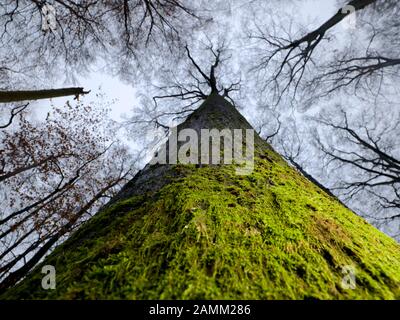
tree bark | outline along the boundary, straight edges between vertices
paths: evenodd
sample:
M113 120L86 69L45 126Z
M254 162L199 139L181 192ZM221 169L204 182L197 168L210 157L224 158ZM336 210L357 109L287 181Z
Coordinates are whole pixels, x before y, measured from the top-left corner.
M235 171L236 165L193 164L188 166L171 161L147 165L91 220L84 225L42 263L54 265L61 281L56 290L43 290L38 284L42 275L38 266L20 283L0 295L4 299L156 299L211 299L215 298L294 299L385 298L399 298L398 275L400 271L400 247L347 209L316 185L304 178L255 133L255 159L254 172L247 176L237 175ZM202 129L253 129L235 107L216 93L212 93L199 108L177 127L177 132L192 128L200 137ZM359 279L368 278L368 283L357 282L357 291L337 290L335 280L340 281L343 277L342 262L356 267ZM24 276L29 267L25 267L0 284L0 292L14 284L16 276ZM378 279L370 277L375 270L376 256L379 256L379 270L387 276ZM28 262L33 267L42 257L42 250ZM57 242L49 238L45 250ZM180 147L174 137L169 138L175 147Z
M79 95L83 95L89 93L89 91L84 91L83 87L72 87L70 88L61 88L57 89L37 90L15 91L0 91L0 103L6 103L19 101L32 100L48 99L52 98L68 96L72 96L79 97Z

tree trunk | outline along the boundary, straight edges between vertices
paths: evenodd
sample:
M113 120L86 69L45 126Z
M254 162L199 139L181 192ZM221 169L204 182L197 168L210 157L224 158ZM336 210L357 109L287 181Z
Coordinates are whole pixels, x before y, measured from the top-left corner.
M288 299L341 299L400 298L400 247L395 241L368 224L290 166L265 142L255 133L254 169L248 175L237 175L237 163L215 165L149 164L130 181L114 199L51 254L20 283L6 291L0 298L29 299L53 298L62 299ZM201 129L251 129L250 125L230 103L214 92L178 129L178 133L190 128L201 134ZM40 287L42 264L56 266L57 280L56 290L45 290Z
M83 90L83 88L77 87L70 88L64 88L56 89L40 90L18 91L0 91L0 103L6 103L19 101L32 100L36 100L54 98L59 97L70 96L72 95L77 97L81 95L87 94L88 92Z

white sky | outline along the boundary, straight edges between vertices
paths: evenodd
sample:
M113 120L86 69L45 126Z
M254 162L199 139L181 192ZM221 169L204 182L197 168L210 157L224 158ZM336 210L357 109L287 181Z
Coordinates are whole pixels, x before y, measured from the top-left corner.
M132 108L135 104L135 91L133 87L121 81L117 78L101 72L92 72L89 76L84 78L82 77L78 79L78 83L74 85L67 85L70 86L78 86L83 87L86 91L90 90L89 94L83 96L84 102L105 103L115 101L112 105L111 114L112 119L117 121L121 120L121 115L124 113L129 113ZM65 102L74 98L72 95L68 97L54 98L55 99L37 101L34 105L36 115L39 119L47 114L50 108L51 103L59 106L65 104ZM53 88L63 87L66 85L60 84L50 87ZM97 96L100 94L104 94L104 98Z

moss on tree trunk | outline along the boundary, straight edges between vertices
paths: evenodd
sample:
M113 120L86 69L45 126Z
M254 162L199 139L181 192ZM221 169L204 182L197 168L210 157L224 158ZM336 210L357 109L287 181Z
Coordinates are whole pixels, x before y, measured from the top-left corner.
M349 210L290 166L267 144L257 136L254 172L246 176L235 175L236 165L147 165L120 193L112 202L86 223L63 244L58 247L23 281L3 294L0 298L49 299L274 299L396 299L400 298L400 245ZM250 126L237 110L220 96L214 94L178 128L249 128ZM57 273L56 290L43 290L41 286L41 265L55 265ZM344 272L350 268L355 270L356 287L352 290L343 286Z

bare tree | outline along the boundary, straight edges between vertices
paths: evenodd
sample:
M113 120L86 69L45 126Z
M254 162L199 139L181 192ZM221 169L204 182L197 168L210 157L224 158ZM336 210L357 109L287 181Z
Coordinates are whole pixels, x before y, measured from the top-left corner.
M199 59L195 58L192 51L187 44L185 47L186 57L186 64L178 68L165 70L158 84L153 85L155 90L151 100L142 99L142 109L136 109L136 114L125 123L129 126L143 124L147 126L153 124L157 128L161 128L167 132L174 121L181 121L197 108L200 102L204 101L212 93L217 93L228 99L235 105L232 93L240 91L240 78L232 80L236 75L218 71L225 65L230 58L229 50L224 41L216 45L211 42L208 38L206 43L202 42L200 50L194 50L198 56L204 59Z
M184 0L126 0L106 1L90 0L76 1L54 0L21 0L17 1L7 0L0 3L0 47L3 53L0 63L0 88L12 88L16 86L21 87L21 81L31 82L32 78L42 80L60 69L70 75L72 71L85 72L92 63L101 59L105 59L114 65L136 58L137 62L144 59L146 55L137 55L141 49L151 45L161 48L164 44L170 49L178 43L183 35L182 31L184 27L188 30L203 20L195 12L195 6Z
M365 84L364 89L378 78L376 87L379 87L379 77L390 74L398 74L400 60L397 56L397 31L398 27L397 18L398 3L392 1L376 0L356 0L347 2L332 17L315 29L299 37L295 37L289 31L277 30L279 28L256 25L256 30L249 33L250 38L255 39L259 45L264 45L265 52L251 70L265 75L263 89L273 93L276 104L280 102L284 94L290 93L295 97L300 89L309 93L310 104L318 97L327 96L343 88L350 87L356 89ZM352 44L341 49L339 44L335 46L329 46L329 40L335 39L334 27L350 15L360 12L357 16L357 28L367 33L366 43L361 46L356 46ZM327 57L327 51L334 52L332 56ZM306 103L303 97L302 104ZM340 31L343 35L346 31ZM381 15L383 9L385 14Z
M364 204L360 212L373 220L390 222L400 218L400 147L396 138L400 132L400 113L391 113L391 119L384 119L382 113L375 112L369 117L361 116L359 121L351 121L344 109L340 108L338 113L333 116L324 115L314 119L318 125L326 129L319 129L320 134L314 133L316 145L322 152L324 160L327 166L334 170L341 172L341 176L331 181L331 190L338 194L348 203L358 201Z
M27 112L20 112L12 130L1 131L2 142L0 152L0 177L2 206L0 214L0 240L2 244L0 254L0 286L2 290L14 284L19 280L48 253L55 244L63 240L68 234L85 221L114 195L135 173L135 162L125 147L117 142L113 142L106 131L100 132L108 127L104 124L106 111L96 111L89 106L78 103L75 107L70 104L63 108L55 108L40 125L27 119Z

